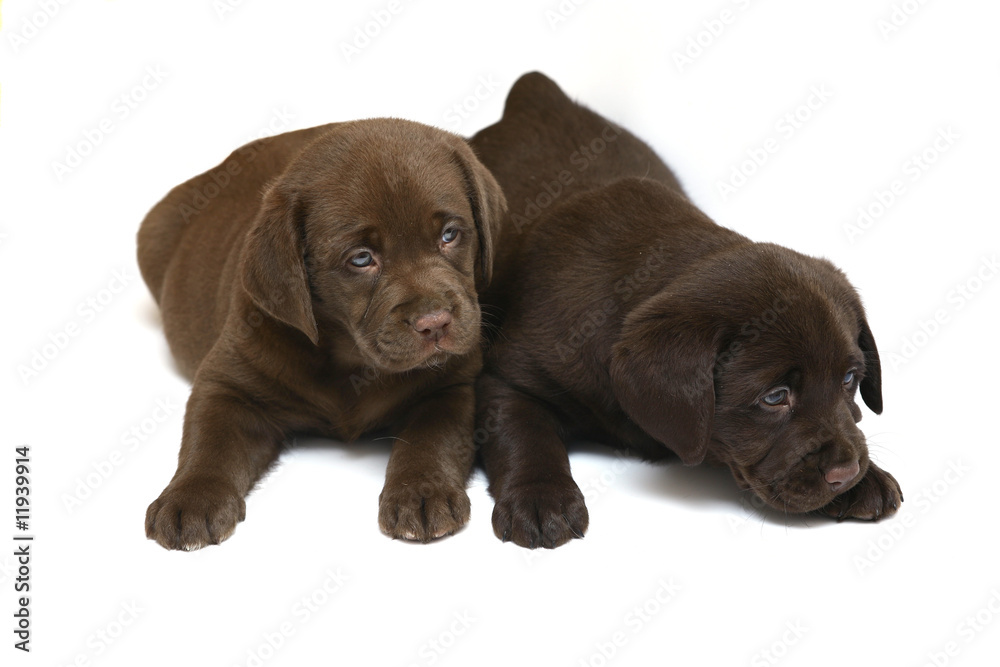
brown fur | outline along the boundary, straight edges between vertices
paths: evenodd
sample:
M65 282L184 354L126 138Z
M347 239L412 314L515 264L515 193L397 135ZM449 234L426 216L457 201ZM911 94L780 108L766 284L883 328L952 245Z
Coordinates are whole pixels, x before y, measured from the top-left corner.
M137 238L141 272L162 310L165 333L181 370L193 379L176 475L146 513L146 534L166 548L191 549L224 541L245 516L244 497L275 459L291 433L306 432L349 440L383 427L397 435L379 505L379 527L390 536L426 541L452 532L468 521L469 502L464 489L472 462L473 381L481 366L478 290L490 282L494 239L505 206L500 188L460 137L412 122L389 118L327 125L263 139L238 149L221 165L173 189L145 218ZM370 266L356 267L349 260L365 261L363 251L371 256Z
M512 88L501 121L477 134L470 143L501 184L510 203L497 262L497 278L483 302L504 308L503 322L477 386L478 419L493 431L480 450L496 503L492 522L497 536L528 547L554 547L583 534L589 522L583 496L571 476L565 441L574 438L601 440L653 460L676 455L689 466L705 462L729 467L738 483L781 511L817 511L843 518L876 519L895 512L902 497L896 480L869 461L864 435L855 425L862 415L854 400L856 389L874 413L883 410L878 353L859 298L843 274L831 264L776 245L756 243L713 223L688 200L675 178L653 151L632 135L567 98L552 81L535 72L522 77ZM762 399L785 396L785 404L770 407Z

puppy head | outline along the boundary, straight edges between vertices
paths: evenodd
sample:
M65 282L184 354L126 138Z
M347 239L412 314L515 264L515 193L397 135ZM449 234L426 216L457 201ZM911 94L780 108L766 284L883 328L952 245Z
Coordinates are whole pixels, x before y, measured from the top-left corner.
M243 284L251 299L265 312L305 334L316 345L324 344L325 335L350 334L358 358L348 360L391 372L401 372L469 352L478 344L480 320L477 293L491 278L494 242L505 207L501 188L460 137L420 124L390 118L339 124L304 150L265 195L261 211L249 233L242 260Z
M687 465L707 460L727 465L740 485L777 509L802 513L821 508L862 479L868 466L867 442L856 424L862 417L854 398L859 388L864 401L876 414L882 411L880 364L877 349L857 294L840 271L829 263L768 244L747 244L719 254L630 312L614 353L611 371L616 394L625 412L649 434L675 451Z

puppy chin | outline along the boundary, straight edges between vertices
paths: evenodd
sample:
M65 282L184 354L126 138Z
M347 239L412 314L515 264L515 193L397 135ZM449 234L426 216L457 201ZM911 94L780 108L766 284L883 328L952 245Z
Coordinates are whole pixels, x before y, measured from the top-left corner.
M358 346L370 366L381 371L393 373L402 373L422 368L433 368L444 364L450 357L463 355L471 351L472 345L458 341L451 336L438 341L414 343L407 345L380 343L376 341L374 345L367 345L358 339Z

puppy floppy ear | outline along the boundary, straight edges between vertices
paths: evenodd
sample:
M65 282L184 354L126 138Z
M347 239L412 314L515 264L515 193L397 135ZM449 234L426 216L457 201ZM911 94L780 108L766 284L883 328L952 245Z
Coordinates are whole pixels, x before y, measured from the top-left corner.
M715 409L714 375L722 334L721 329L708 318L691 317L690 308L685 309L673 295L659 293L637 308L626 317L619 341L613 348L610 372L615 395L626 414L648 434L675 452L686 465L696 465L704 460L710 440Z
M859 346L864 355L865 361L865 373L860 385L860 393L866 405L876 414L881 414L883 407L881 384L881 371L880 360L874 337L863 313L859 318L860 330L858 341Z
M481 163L467 143L458 137L455 142L454 158L462 171L476 228L479 247L479 255L477 259L477 289L481 291L488 285L492 277L494 255L503 219L507 209L506 199L501 188L489 170Z
M313 309L308 277L305 265L305 232L302 207L295 196L283 193L279 184L272 186L265 194L259 214L248 233L241 259L242 284L256 306L273 317L303 332L314 344L318 344L319 336Z

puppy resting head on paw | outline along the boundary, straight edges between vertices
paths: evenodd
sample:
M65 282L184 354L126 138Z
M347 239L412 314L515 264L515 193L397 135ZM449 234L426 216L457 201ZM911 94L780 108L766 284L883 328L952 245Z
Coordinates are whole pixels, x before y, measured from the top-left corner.
M857 425L862 413L855 401L857 391L875 414L882 411L880 364L877 350L858 296L841 271L829 263L771 244L738 244L705 260L628 315L611 369L622 406L646 432L671 446L688 465L705 461L727 465L741 487L752 491L771 507L790 512L807 512L825 507L864 478L869 466L866 439Z

